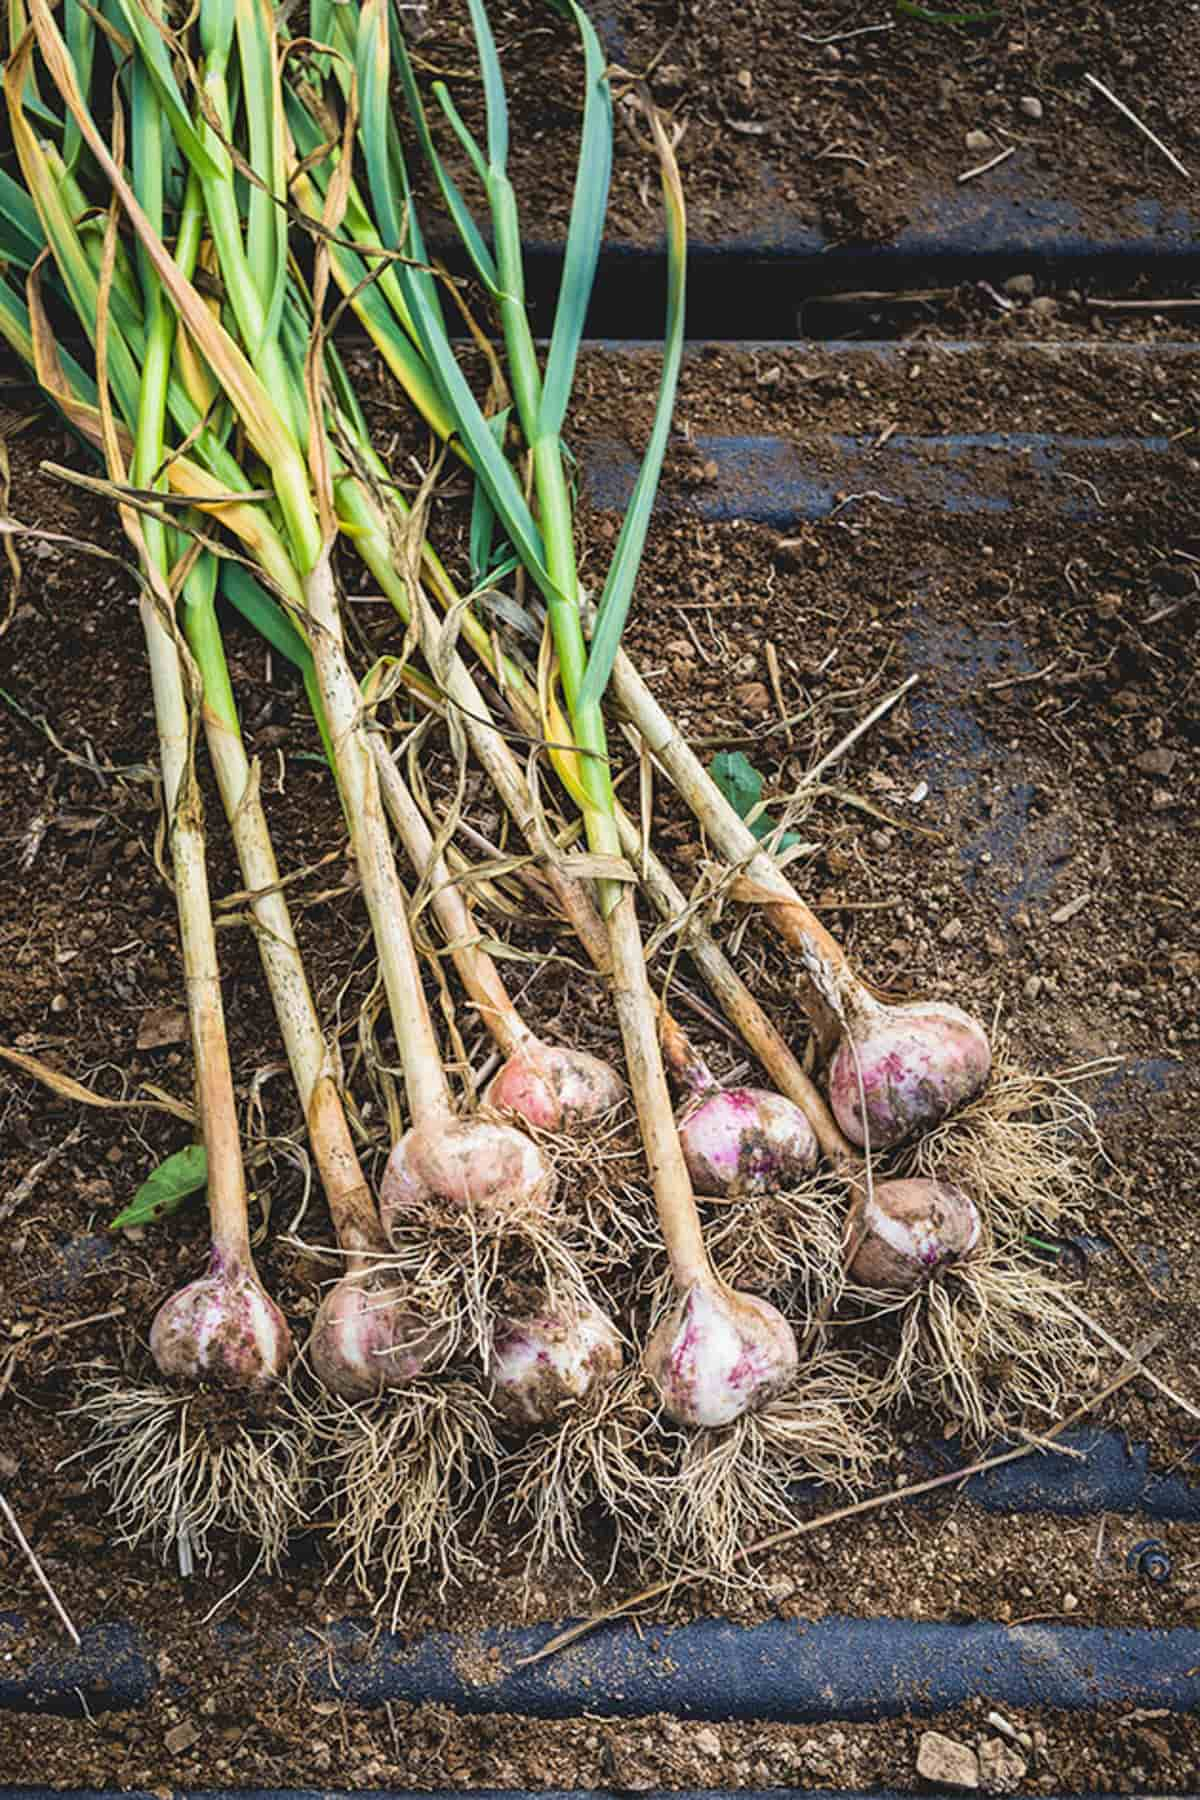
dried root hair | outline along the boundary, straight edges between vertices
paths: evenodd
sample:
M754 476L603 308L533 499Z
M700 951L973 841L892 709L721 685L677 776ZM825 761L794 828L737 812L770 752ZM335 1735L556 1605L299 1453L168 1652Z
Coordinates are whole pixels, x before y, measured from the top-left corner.
M613 1280L646 1261L658 1247L653 1201L647 1186L642 1145L633 1106L626 1098L608 1113L574 1133L545 1133L521 1124L538 1145L554 1170L556 1198L553 1211L560 1223L562 1237L591 1286L607 1292Z
M835 1303L844 1281L842 1246L846 1191L845 1182L832 1175L818 1175L797 1189L717 1201L702 1199L698 1202L706 1216L705 1240L714 1262L729 1285L763 1295L791 1316L809 1316L824 1304Z
M200 1402L215 1396L154 1383L132 1388L115 1376L89 1382L71 1413L85 1422L90 1443L65 1461L82 1461L88 1486L108 1489L119 1541L131 1546L153 1540L164 1562L174 1551L185 1572L194 1562L210 1569L216 1534L240 1537L255 1547L257 1562L269 1574L279 1567L290 1533L307 1524L304 1502L308 1471L304 1438L285 1405L259 1419L247 1408L244 1418L237 1417L239 1395L222 1391L223 1416L205 1419Z
M962 1262L944 1269L920 1291L894 1301L860 1290L849 1290L864 1308L891 1314L898 1330L894 1354L879 1380L875 1395L880 1410L912 1398L932 1403L973 1442L1020 1427L1035 1430L1060 1417L1068 1404L1086 1392L1097 1371L1096 1349L1083 1325L1065 1302L1059 1282L1024 1252L985 1241L978 1251Z
M794 1487L801 1482L826 1484L853 1495L862 1490L877 1459L867 1432L872 1411L869 1391L859 1362L821 1350L807 1363L791 1388L766 1406L718 1430L688 1431L667 1427L674 1469L662 1489L662 1513L651 1525L653 1557L664 1577L701 1567L724 1590L767 1579L743 1553L757 1537L795 1523Z
M378 1259L377 1270L393 1275L407 1306L437 1322L446 1332L443 1366L466 1358L487 1370L491 1352L492 1327L496 1316L537 1305L567 1312L586 1309L590 1296L586 1273L554 1207L545 1212L533 1209L499 1223L465 1211L426 1206L409 1208L402 1221L392 1223L390 1253Z
M640 1566L648 1528L662 1506L661 1490L668 1472L663 1453L661 1425L640 1366L626 1368L555 1420L511 1444L500 1474L509 1522L522 1532L518 1547L524 1555L526 1588L551 1565L566 1561L597 1588L630 1562ZM601 1530L612 1534L605 1573L595 1577L595 1543Z
M1001 1056L984 1091L972 1103L924 1136L903 1158L899 1174L949 1179L969 1190L1000 1240L1019 1242L1032 1226L1053 1230L1077 1220L1091 1171L1103 1154L1093 1109L1078 1090L1081 1082L1095 1075L1094 1064L1052 1076L1032 1075Z
M480 1567L473 1547L487 1528L495 1502L500 1449L495 1436L495 1412L480 1385L470 1378L423 1378L376 1401L352 1405L321 1388L308 1404L314 1473L322 1482L330 1545L337 1559L328 1580L345 1571L378 1612L392 1600L392 1630L406 1586L416 1571L433 1571L441 1591Z

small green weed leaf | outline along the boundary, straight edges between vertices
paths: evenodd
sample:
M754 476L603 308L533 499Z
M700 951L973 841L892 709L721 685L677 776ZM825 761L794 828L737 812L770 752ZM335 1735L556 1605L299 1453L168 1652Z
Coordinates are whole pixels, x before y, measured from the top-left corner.
M763 779L742 751L720 753L710 762L709 773L725 798L743 820L758 806L762 797ZM759 813L750 823L750 829L758 840L767 839L777 828L767 813ZM792 830L783 834L774 848L779 852L800 841L800 835Z
M169 1156L155 1168L139 1188L130 1204L119 1213L109 1226L112 1231L153 1223L178 1211L186 1198L204 1188L207 1178L206 1148L200 1144L193 1144Z

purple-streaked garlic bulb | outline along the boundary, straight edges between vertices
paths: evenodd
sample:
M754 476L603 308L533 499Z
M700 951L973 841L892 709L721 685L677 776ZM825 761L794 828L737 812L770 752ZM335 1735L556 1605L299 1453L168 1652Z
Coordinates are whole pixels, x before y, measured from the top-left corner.
M991 1051L984 1029L961 1008L946 1002L923 1002L890 1007L858 998L849 1014L848 1035L839 1044L828 1069L831 1108L844 1134L858 1146L865 1145L864 1102L871 1149L884 1149L939 1123L983 1088L991 1068Z
M622 1367L623 1354L616 1328L601 1310L592 1308L578 1313L546 1311L518 1319L501 1319L494 1330L490 1368L494 1400L499 1410L514 1424L533 1426L554 1422L566 1405L582 1401L592 1389L612 1379Z
M718 1428L759 1407L786 1388L797 1373L798 1355L795 1337L783 1316L766 1301L711 1280L695 1282L681 1297L651 1335L644 1363L668 1414L681 1424Z
M949 1182L926 1179L910 1179L881 1182L865 1201L862 1218L863 1239L851 1265L850 1276L855 1285L883 1292L902 1294L916 1291L949 1265L963 1261L977 1248L981 1233L980 1214L965 1190Z
M818 1159L818 1147L811 1127L801 1110L782 1095L764 1089L741 1087L715 1088L686 1102L676 1121L686 1161L697 1194L714 1197L756 1194L794 1187L813 1171Z
M443 1360L449 1337L446 1328L410 1309L393 1272L380 1268L355 1271L336 1283L324 1297L313 1325L308 1347L312 1370L322 1385L351 1403L404 1387Z
M789 1100L774 1091L740 1086L722 1088L709 1067L672 1016L664 1011L660 1018L660 1034L665 1055L677 1079L689 1094L677 1115L676 1124L694 1191L701 1196L728 1197L761 1193L797 1185L816 1167L818 1144L806 1116Z
M551 1187L551 1170L540 1149L527 1135L510 1126L477 1118L440 1120L408 1130L393 1147L380 1186L380 1214L385 1233L390 1233L392 1223L418 1210L438 1205L450 1214L469 1213L483 1221L500 1221L546 1210Z
M622 1078L610 1064L593 1055L531 1038L509 1057L486 1089L485 1102L498 1110L512 1112L537 1129L552 1131L568 1129L595 1119L610 1111L626 1092Z
M283 1374L292 1353L292 1336L284 1316L266 1292L251 1267L213 1247L208 1272L172 1295L158 1310L150 1328L150 1346L156 1365L164 1376L194 1381L208 1381L237 1389L265 1388Z

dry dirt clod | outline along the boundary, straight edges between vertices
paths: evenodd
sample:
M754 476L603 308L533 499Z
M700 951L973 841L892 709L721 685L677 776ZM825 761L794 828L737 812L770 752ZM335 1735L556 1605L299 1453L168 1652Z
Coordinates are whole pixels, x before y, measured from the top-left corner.
M186 1013L175 1007L149 1008L141 1017L136 1040L137 1049L146 1050L184 1043L188 1036L188 1023Z
M921 1735L917 1760L917 1772L925 1780L935 1785L962 1790L977 1790L980 1784L979 1762L975 1752L968 1746L933 1731L927 1731Z
M979 1785L988 1793L1007 1793L1015 1791L1026 1775L1026 1761L1014 1748L998 1737L984 1738L980 1743L978 1753Z
M770 711L771 699L768 688L762 682L748 682L735 687L734 696L740 707L748 712L760 715Z
M195 1744L201 1734L197 1725L192 1720L186 1720L164 1733L164 1745L173 1754L181 1754Z

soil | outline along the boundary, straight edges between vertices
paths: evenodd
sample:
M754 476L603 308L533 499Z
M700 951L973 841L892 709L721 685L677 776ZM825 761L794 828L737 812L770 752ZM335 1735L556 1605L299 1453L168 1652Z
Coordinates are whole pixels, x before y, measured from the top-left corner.
M833 244L892 243L1011 207L1016 228L1051 249L1053 236L1082 234L1111 242L1176 230L1189 201L1187 181L1084 77L1102 81L1190 169L1200 161L1200 128L1194 106L1200 49L1171 0L1130 8L1077 0L1006 0L992 7L864 8L855 0L754 0L734 8L708 0L608 0L592 10L610 56L625 69L647 79L655 98L685 129L679 151L694 241L710 245L746 239L768 247L815 236ZM561 240L569 212L581 74L570 28L544 9L502 5L489 9L521 129L512 165L530 240ZM465 4L426 10L427 32L414 45L423 77L444 77L473 128L481 123ZM636 155L618 159L610 236L641 246L661 239L660 198ZM920 11L939 15L988 14L968 27L913 16ZM959 177L1011 150L1003 164L962 186Z

